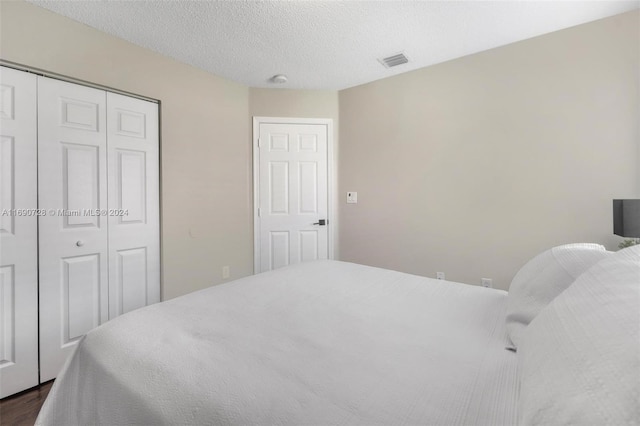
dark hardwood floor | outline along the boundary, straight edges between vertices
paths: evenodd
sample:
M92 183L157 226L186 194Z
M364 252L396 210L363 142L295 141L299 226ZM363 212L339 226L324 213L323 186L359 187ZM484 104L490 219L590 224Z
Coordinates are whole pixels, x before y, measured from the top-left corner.
M28 390L0 400L0 425L5 426L33 426L41 407L45 400L53 383L53 380Z

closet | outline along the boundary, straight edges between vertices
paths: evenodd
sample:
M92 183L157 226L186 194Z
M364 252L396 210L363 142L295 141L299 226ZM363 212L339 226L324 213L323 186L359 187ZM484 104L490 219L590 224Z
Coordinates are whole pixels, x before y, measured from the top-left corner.
M159 211L159 162L158 107L156 103L7 68L0 67L0 398L54 378L77 343L88 331L117 316L160 300Z

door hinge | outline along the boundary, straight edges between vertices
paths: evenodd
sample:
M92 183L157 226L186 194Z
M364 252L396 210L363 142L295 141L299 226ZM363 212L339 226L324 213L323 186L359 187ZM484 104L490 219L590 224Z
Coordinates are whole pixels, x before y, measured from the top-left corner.
M261 217L261 208L258 208L258 217Z
M258 138L258 148L261 149L262 147L262 138Z

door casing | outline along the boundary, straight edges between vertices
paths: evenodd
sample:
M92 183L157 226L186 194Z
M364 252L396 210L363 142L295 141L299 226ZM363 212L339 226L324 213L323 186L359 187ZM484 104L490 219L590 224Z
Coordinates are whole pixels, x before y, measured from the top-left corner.
M253 169L253 211L254 225L253 229L254 241L254 274L260 270L260 234L258 231L260 226L258 212L260 196L259 189L259 151L258 147L261 124L294 124L323 125L327 127L327 164L328 192L327 196L328 208L328 259L335 259L338 224L336 210L337 204L335 198L337 192L335 174L335 167L333 121L332 119L317 118L298 118L276 117L267 117L253 116L253 141L252 145Z

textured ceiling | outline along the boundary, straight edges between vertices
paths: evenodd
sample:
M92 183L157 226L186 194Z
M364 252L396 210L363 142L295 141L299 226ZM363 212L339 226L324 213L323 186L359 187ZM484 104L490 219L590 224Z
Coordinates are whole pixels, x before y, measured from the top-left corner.
M223 77L254 87L264 87L320 89L343 89L587 22L625 12L640 7L640 1L325 1L55 1L28 0L35 4L131 42ZM385 68L376 59L404 51L410 62L392 69ZM287 74L288 83L276 85L268 81L275 74Z

